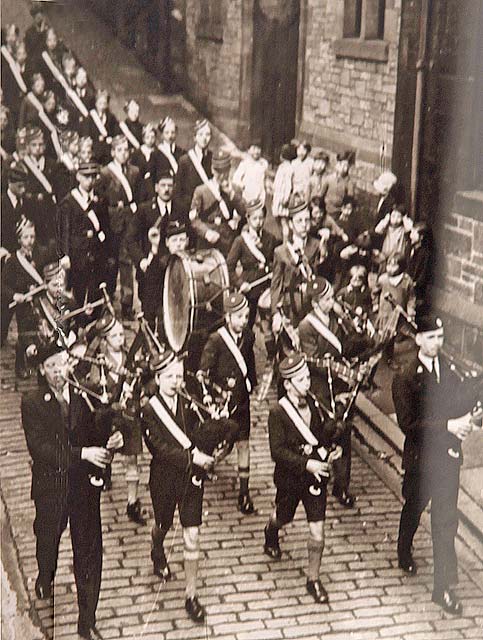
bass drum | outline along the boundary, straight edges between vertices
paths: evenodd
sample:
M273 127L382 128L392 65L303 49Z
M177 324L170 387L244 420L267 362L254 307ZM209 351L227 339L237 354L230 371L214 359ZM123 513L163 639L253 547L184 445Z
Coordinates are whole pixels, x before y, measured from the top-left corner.
M170 257L165 275L163 294L163 320L166 337L170 346L175 353L180 353L186 347L188 340L193 333L211 331L223 321L223 295L229 288L229 275L225 260L221 252L215 249L208 249L177 254Z

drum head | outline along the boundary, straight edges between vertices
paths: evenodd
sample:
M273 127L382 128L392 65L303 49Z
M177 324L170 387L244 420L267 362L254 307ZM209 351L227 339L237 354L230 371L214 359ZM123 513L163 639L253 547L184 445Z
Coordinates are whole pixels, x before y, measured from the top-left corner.
M191 281L186 272L183 257L176 255L172 255L169 261L165 276L163 292L163 315L164 327L167 339L170 346L175 353L181 352L185 344L188 337L190 318L190 302L192 295L190 291Z

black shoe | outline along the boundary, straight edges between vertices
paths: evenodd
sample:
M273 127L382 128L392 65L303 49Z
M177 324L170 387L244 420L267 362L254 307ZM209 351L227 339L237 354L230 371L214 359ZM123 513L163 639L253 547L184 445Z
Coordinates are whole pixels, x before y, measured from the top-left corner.
M126 512L129 519L139 525L144 526L146 525L146 521L142 514L142 510L139 498L133 503L128 503L127 506Z
M153 573L160 578L165 582L168 582L172 576L171 571L166 559L163 560L157 560L153 561Z
M307 579L306 587L308 592L313 598L316 603L327 604L329 599L328 595L320 580L315 580L315 581Z
M192 621L199 624L203 622L205 618L205 609L200 603L196 595L191 598L187 598L185 602L185 608L188 614Z
M38 577L35 584L35 593L38 599L42 600L49 599L52 595L52 584L47 582L43 582Z
M356 500L355 496L354 496L345 490L340 491L335 489L333 489L332 495L336 498L341 505L346 508L353 508Z
M454 615L460 616L463 611L463 607L461 603L453 593L449 589L445 589L440 593L433 592L432 597L432 601L437 604L441 606L445 612Z
M256 510L252 501L249 494L240 494L238 498L238 508L241 513L245 515L249 515L255 513Z
M264 530L265 537L264 552L268 556L273 559L278 560L281 558L282 554L279 544L278 531L279 530L274 527L267 525Z
M411 575L416 575L417 571L417 565L413 558L411 554L406 555L398 557L398 567L403 570L406 574Z
M78 630L77 630L79 637L85 640L104 640L104 636L100 633L96 626L90 627L86 627L78 626Z

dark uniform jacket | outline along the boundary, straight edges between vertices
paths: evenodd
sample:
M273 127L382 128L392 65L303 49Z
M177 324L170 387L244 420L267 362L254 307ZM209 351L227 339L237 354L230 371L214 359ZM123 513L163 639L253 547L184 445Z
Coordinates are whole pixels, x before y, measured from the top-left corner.
M141 122L137 121L134 122L126 118L123 122L124 122L128 129L141 146L142 143L142 133L143 125ZM119 121L116 126L116 135L120 134L121 135L125 135L121 128ZM129 146L132 150L134 148L128 137Z
M232 391L232 397L229 408L237 407L231 417L243 428L248 430L250 421L250 410L249 395L245 379L235 358L218 332L213 332L209 337L202 354L199 369L205 372L210 380L227 390ZM257 383L255 363L253 348L255 338L251 329L245 328L242 334L241 343L238 347L246 363L251 388L254 389ZM235 380L230 385L229 379Z
M428 371L416 355L405 370L394 377L392 388L392 394L399 426L405 435L403 459L403 469L415 474L421 471L429 472L433 469L447 464L450 456L462 462L461 441L448 431L448 420L463 416L474 407L478 396L478 386L472 379L462 382L452 370L446 360L440 354L440 383L436 382L434 375Z
M159 248L160 253L168 253L165 246L166 232L169 223L175 221L184 225L188 223L188 214L181 208L179 200L170 201L169 205L171 209L170 213L161 215L158 203L157 198L153 198L150 202L141 203L136 214L130 217L127 229L126 239L130 255L135 265L138 266L141 260L147 256L151 248L151 244L148 238L148 233L149 229L155 226L159 229L161 238Z
M232 286L238 286L245 282L250 283L262 277L271 271L274 251L277 241L270 233L263 230L256 246L266 258L265 264L259 262L252 252L241 234L235 237L227 258L227 265L230 277L230 282ZM248 300L257 300L261 294L269 285L270 281L268 279L266 282L255 287L246 294ZM236 269L239 262L243 270L241 275L237 278Z
M187 211L189 210L194 192L197 186L201 185L202 181L187 152L180 157L178 164L178 172L176 178L176 186L175 195L181 198L183 206ZM208 149L203 157L202 163L208 178L212 177L211 163L212 159L212 153Z
M191 471L192 458L190 451L183 448L175 438L161 422L150 405L146 403L141 412L143 434L147 446L153 458L153 464L160 465L168 472L178 475L183 475ZM195 413L189 408L189 403L179 396L177 400L177 411L175 417L170 411L160 395L156 394L157 398L182 430L190 440L198 424L199 420Z
M310 485L314 480L314 476L306 471L306 465L309 457L318 458L314 453L308 454L308 449L304 447L307 443L281 405L277 402L270 410L268 422L270 450L272 459L275 463L274 480L277 487L281 484L290 486L293 482L305 481ZM330 422L325 420L311 398L307 398L311 414L310 430L318 441L319 445L327 448L333 443L328 427Z
M93 142L93 157L101 164L105 164L111 160L111 148L109 138L115 137L118 126L117 120L113 114L108 110L106 113L106 121L104 125L107 132L107 136L104 136L99 130L91 116L84 120L82 127L80 132L82 136L88 136L92 138Z
M98 278L102 281L102 273L106 266L106 261L110 256L112 243L107 203L104 199L94 196L98 200L90 203L85 212L72 194L73 189L62 201L59 208L60 226L60 245L62 252L70 258L72 271L85 273L94 270L98 270ZM88 215L88 211L93 211L99 223L99 232L95 227Z
M32 500L43 494L50 493L54 495L63 489L62 493L67 492L67 474L73 465L79 465L81 460L81 444L72 444L69 440L69 432L68 421L62 415L61 407L51 389L45 384L34 391L26 393L22 398L21 409L23 427L29 452L32 459L32 481L31 494Z
M11 253L15 251L18 247L18 243L16 233L16 225L23 215L28 219L32 219L32 213L29 200L25 197L21 201L17 199L17 203L15 208L7 192L1 194L1 240L0 245L5 248Z
M309 276L315 273L320 260L319 242L314 238L308 236L303 257L297 264L285 243L275 249L273 263L273 275L271 285L271 310L273 315L281 307L284 312L296 325L304 314L303 312L306 304L303 293L299 287L308 281L303 274L299 264L303 263Z
M48 157L45 158L44 170L42 172L53 190L51 194L25 163L29 174L26 186L26 196L30 201L29 206L32 213L31 219L35 224L37 241L42 244L46 245L56 237L56 223L58 172L58 163Z
M20 107L22 101L25 94L19 85L8 63L2 56L1 75L1 85L3 94L2 98L3 104L9 108L14 126L17 125ZM24 81L28 89L30 88L31 76L31 69L28 60L24 67L23 72L19 70L20 75Z
M155 171L156 179L161 173L173 171L176 175L178 173L180 160L182 156L187 152L176 145L172 145L172 154L178 164L178 170L175 172L169 160L162 150L158 148L154 156Z
M227 223L232 220L235 212L243 219L244 213L244 207L242 201L238 197L230 198L228 194L220 190L220 194L226 205L230 216L229 221L225 218L220 208L220 204L213 194L210 188L206 184L201 184L195 188L191 204L190 210L196 210L197 216L191 222L192 228L197 238L196 242L197 248L202 249L214 247L220 250L222 254L226 257L230 250L234 240L238 232L237 228L234 229ZM220 233L220 238L214 246L205 240L206 231L210 229Z
M71 124L71 128L76 131L82 136L86 130L86 122L90 119L89 115L85 116L80 112L74 102L68 97L66 99L66 107L69 112L69 121ZM87 110L88 112L95 107L95 90L89 83L85 88L79 89L74 88L75 91Z

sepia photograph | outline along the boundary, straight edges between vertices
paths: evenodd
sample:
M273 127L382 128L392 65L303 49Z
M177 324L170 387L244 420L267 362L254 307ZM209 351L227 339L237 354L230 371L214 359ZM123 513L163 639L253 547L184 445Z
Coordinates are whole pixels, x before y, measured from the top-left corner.
M483 638L483 0L1 0L0 418L1 640L462 640Z

